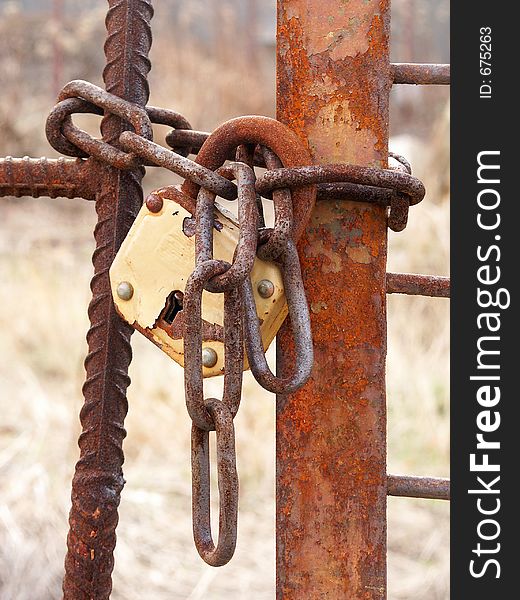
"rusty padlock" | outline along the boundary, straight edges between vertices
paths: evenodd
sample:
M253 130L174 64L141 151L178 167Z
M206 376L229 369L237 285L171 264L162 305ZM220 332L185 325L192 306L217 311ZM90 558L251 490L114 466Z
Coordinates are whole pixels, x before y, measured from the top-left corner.
M180 190L172 185L151 194L142 208L116 256L110 271L111 287L116 308L122 317L180 364L184 366L182 301L186 283L195 266L195 243L191 216L195 214L195 200L200 186L187 179ZM268 348L288 313L281 270L273 260L279 236L286 224L294 240L298 239L310 216L316 197L316 185L303 185L296 188L290 198L282 190L276 191L274 234L269 244L260 247L250 275L260 329L260 336L264 351ZM265 157L269 168L304 166L312 162L307 148L293 131L278 121L266 117L250 116L230 120L218 127L208 138L197 155L196 162L213 171L217 170L240 144L263 145L268 153ZM222 374L224 368L223 295L204 291L202 312L203 326L203 373L205 377ZM213 256L231 263L239 236L237 220L224 208L215 203L217 228L214 233ZM271 149L276 157L267 158ZM245 358L244 369L249 368Z
M171 186L152 193L143 206L115 258L110 270L111 288L116 309L123 318L182 366L184 366L182 301L186 283L195 266L195 239L193 231L194 200ZM276 264L256 258L251 275L263 346L267 349L287 315L287 306L280 269ZM205 377L223 374L224 368L223 321L223 295L203 291L203 373ZM236 220L230 212L217 204L215 214L214 257L231 263L239 235L239 228ZM244 368L248 368L246 358Z

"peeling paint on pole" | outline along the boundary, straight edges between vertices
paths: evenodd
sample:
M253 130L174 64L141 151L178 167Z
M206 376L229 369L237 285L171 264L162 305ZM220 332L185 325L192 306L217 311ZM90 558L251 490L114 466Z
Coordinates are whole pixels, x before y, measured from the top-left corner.
M331 199L318 203L299 247L306 290L311 310L315 363L310 382L295 394L277 400L277 598L286 600L311 598L386 599L386 417L385 394L386 319L386 215L384 207ZM389 25L389 2L368 0L278 0L277 117L308 141L315 164L342 162L386 167L388 136L388 105L391 82L388 49ZM296 358L286 326L278 338L278 369L282 375L290 371Z

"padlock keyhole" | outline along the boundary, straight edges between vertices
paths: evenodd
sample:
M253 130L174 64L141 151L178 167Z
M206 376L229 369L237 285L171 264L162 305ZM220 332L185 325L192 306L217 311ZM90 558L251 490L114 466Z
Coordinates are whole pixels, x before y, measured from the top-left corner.
M166 324L171 325L178 313L183 310L183 301L184 293L178 290L176 290L170 293L166 301L165 307L162 312L160 316L160 320L164 321Z

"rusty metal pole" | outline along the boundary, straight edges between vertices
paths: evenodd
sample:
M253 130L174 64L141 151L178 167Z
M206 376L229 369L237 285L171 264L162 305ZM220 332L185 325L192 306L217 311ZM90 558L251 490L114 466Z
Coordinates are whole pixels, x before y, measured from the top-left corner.
M375 205L328 199L319 202L299 247L307 296L311 309L315 362L310 382L295 394L277 397L277 598L287 600L306 598L386 599L386 403L385 399L387 222L384 208ZM349 162L361 165L386 166L387 155L390 76L389 49L389 0L278 0L277 57L277 118L291 126L308 143L315 163ZM297 357L286 325L278 337L277 368L282 374L290 372Z
M131 358L130 336L133 329L120 319L113 306L108 270L142 202L141 181L144 169L123 172L99 163L93 172L97 174L100 187L96 198L97 224L95 230L96 249L93 256L94 274L91 284L93 295L89 308L91 326L87 336L89 351L85 364L87 375L83 390L85 400L80 416L83 430L79 439L80 455L73 481L70 529L67 541L68 551L65 561L64 600L105 600L109 598L112 586L113 555L116 539L117 511L124 482L122 470L123 459L122 443L125 436L124 421L127 411L126 389L129 383L128 369ZM145 107L149 94L147 78L150 67L148 55L151 44L150 22L153 12L151 0L108 0L109 8L106 20L107 38L105 45L106 65L103 75L108 92ZM104 117L101 127L104 141L117 145L119 137L130 126L114 115Z

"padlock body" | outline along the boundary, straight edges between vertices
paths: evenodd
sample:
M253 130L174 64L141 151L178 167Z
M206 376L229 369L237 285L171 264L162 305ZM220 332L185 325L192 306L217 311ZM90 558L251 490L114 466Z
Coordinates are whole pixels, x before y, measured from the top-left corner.
M187 281L195 266L195 236L184 225L189 223L191 216L185 209L172 200L164 198L160 212L151 212L144 204L116 256L110 270L111 288L116 309L122 318L137 329L183 367L184 364L182 299ZM280 270L277 265L256 258L251 275L264 351L270 345L287 314L287 307ZM203 368L205 377L224 374L223 318L224 314L223 294L204 291L202 307L203 331L203 348L213 349L217 357L214 366ZM218 224L214 231L214 258L232 262L239 235L239 228L231 214L217 206L215 217ZM272 294L267 297L260 295L258 288L265 294L265 281L273 283ZM244 368L249 368L245 359Z

